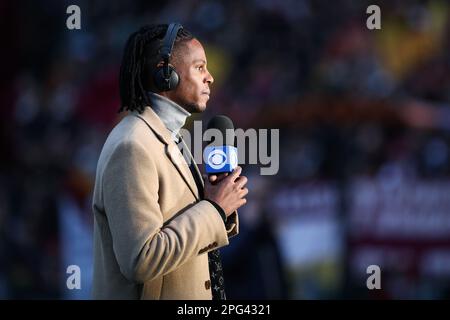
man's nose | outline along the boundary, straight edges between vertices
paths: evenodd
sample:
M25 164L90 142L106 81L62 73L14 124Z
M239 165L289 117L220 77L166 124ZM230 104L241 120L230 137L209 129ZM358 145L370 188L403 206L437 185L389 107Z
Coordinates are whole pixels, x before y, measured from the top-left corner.
M206 77L206 81L208 84L212 84L214 82L214 78L212 76L209 72L208 70Z

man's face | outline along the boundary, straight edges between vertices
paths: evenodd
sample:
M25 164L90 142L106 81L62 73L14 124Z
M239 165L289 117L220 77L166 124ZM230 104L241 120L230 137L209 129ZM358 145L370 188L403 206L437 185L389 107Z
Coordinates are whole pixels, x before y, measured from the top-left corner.
M202 112L206 109L206 105L210 95L210 85L214 80L207 68L207 62L205 52L203 47L197 39L192 39L179 48L180 52L177 52L176 58L174 59L173 64L180 78L179 83L175 90L161 93L163 95L177 103L191 113L195 113Z

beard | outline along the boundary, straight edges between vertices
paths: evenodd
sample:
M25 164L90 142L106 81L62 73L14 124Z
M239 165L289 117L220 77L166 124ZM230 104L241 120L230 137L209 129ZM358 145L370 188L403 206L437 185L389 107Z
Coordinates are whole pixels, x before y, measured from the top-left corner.
M191 96L190 97L181 95L177 92L175 92L179 94L167 95L168 98L176 103L190 113L202 113L206 108L207 101L204 101L202 105L199 101L203 99L200 98Z
M184 109L191 113L201 113L205 111L206 107L206 102L203 104L202 105L198 102L194 102L185 100L186 101L182 101L180 104Z
M205 106L201 106L198 104L191 103L184 106L184 107L188 112L193 113L202 113L206 108L206 104Z

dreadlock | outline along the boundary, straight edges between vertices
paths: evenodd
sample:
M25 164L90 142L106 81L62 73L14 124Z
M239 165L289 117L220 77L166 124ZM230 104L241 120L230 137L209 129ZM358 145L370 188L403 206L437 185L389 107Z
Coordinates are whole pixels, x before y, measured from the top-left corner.
M160 23L159 25L147 25L130 35L125 46L122 62L120 69L119 82L121 105L119 112L126 110L135 110L141 113L144 111L145 106L149 105L147 91L153 87L152 75L156 67L160 60L160 52L162 45L162 41L169 25ZM185 29L178 30L178 33L174 44L173 53L181 43L191 40L194 38L190 32Z

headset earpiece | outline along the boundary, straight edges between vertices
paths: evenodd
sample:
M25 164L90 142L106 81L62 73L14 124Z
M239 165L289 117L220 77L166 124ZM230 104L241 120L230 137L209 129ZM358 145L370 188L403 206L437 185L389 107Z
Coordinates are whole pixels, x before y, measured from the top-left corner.
M179 30L183 28L181 24L177 23L171 23L168 27L167 31L163 40L163 45L161 49L161 58L163 61L163 65L156 68L155 72L153 73L153 77L154 83L156 87L160 92L164 91L168 91L172 90L176 88L179 82L179 76L173 66L169 65L169 59L171 55L175 40Z
M159 91L168 91L172 90L176 88L179 82L179 76L175 70L172 66L168 65L168 70L167 72L167 67L158 67L154 75L154 81L156 86Z

